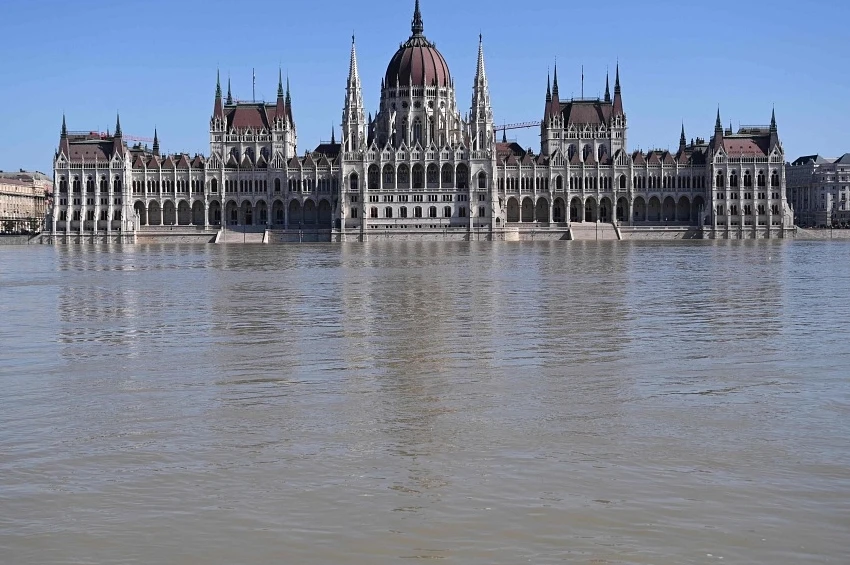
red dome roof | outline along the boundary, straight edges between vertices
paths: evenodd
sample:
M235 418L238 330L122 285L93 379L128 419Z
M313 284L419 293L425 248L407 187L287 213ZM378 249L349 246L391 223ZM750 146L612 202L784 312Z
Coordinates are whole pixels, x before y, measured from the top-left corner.
M388 66L385 78L385 87L392 88L397 84L401 86L431 86L448 87L452 81L447 63L436 47L425 38L423 34L424 28L417 0L412 26L412 35L406 43L401 46L392 59Z

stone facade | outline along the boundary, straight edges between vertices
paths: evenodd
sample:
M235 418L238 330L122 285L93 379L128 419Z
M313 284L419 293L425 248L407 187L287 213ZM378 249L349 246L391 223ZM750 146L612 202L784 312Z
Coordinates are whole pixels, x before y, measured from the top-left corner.
M561 100L556 67L547 87L540 128L541 144L539 154L497 136L486 73L483 38L479 37L477 65L470 106L462 112L449 66L434 44L426 38L424 22L417 0L409 38L391 59L381 86L379 107L374 116L365 109L355 43L352 39L341 136L299 155L290 87L279 78L275 103L233 101L229 88L225 98L218 80L210 129L210 156L160 155L157 135L152 149L126 145L118 123L114 136L69 134L64 124L54 166L60 194L50 222L56 233L78 234L116 229L134 231L160 225L237 226L242 230L292 230L328 233L338 242L415 233L447 237L485 234L488 239L506 239L505 233L523 229L567 231L581 223L606 223L632 227L696 227L704 237L781 237L793 226L785 195L784 155L774 115L769 125L723 130L719 113L712 138L687 141L683 126L677 150L628 151L628 124L618 66L613 91L607 83L604 98Z
M790 203L794 211L796 224L806 227L825 227L850 225L850 168L850 152L839 158L826 158L816 155L801 157L786 166L786 172Z
M53 190L53 183L51 179L42 173L21 171L16 173L10 173L0 172L0 232L6 233L35 232L42 229Z

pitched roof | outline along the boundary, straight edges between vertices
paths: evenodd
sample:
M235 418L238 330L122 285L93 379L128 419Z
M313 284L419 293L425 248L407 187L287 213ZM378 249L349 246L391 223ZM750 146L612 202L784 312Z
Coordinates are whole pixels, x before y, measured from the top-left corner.
M235 105L225 107L225 111L227 123L227 129L245 129L249 128L257 130L267 129L268 130L272 129L271 125L270 112L272 116L276 111L276 106L263 103L238 103Z
M611 105L598 100L575 100L561 104L561 112L567 124L597 125L608 124L610 120L612 109Z
M727 154L731 156L765 156L769 153L770 147L770 140L769 136L757 135L759 136L724 136L723 142L723 146Z

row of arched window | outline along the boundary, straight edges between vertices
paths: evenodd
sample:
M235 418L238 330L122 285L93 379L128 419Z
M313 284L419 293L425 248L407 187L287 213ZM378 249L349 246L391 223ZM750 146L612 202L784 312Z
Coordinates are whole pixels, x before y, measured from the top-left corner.
M427 183L428 188L447 187L468 188L469 180L469 171L466 165L460 163L456 168L449 164L444 164L441 169L432 163L426 168L419 164L413 165L412 169L405 164L401 164L397 168L390 164L385 164L382 170L374 164L369 167L367 173L367 189L372 190L381 190L383 181L383 188L387 189L396 188L407 188L420 189L425 188ZM353 172L349 178L349 188L354 191L359 189L359 176ZM478 176L479 188L487 188L487 176L483 172Z
M78 194L82 193L82 183L79 176L74 176L71 181L71 189L74 193ZM58 188L60 193L68 193L69 185L68 181L64 176L60 176L58 180ZM87 176L85 183L87 193L94 193L96 184L93 176ZM107 177L101 176L99 183L99 192L108 192L110 189ZM121 191L123 184L120 176L116 175L113 180L112 191Z
M781 181L778 171L773 171L771 175L770 186L773 188L779 188ZM732 171L729 175L729 188L737 188L739 185L738 175L736 171ZM716 188L726 188L726 178L722 171L717 173L716 184ZM750 171L745 171L743 178L743 186L750 189L753 185L752 177ZM762 188L766 187L766 177L764 171L759 171L757 178L757 187Z
M438 218L438 207L432 206L427 209L427 216L423 216L424 211L423 207L417 206L413 208L413 214L412 218L419 219L424 217L431 218ZM394 209L388 206L383 209L383 216L379 216L379 207L371 207L369 213L370 219L380 219L378 218L390 219L394 218ZM403 219L409 218L409 209L405 206L401 206L399 210L398 218ZM442 218L453 218L453 210L451 206L444 206ZM463 218L467 217L467 207L460 207L458 210L458 217Z

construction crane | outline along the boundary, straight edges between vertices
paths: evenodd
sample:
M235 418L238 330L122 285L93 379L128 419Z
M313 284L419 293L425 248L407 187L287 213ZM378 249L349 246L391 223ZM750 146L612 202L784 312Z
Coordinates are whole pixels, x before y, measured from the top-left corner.
M128 135L122 135L123 139L129 141L152 143L154 141L152 138L136 136ZM103 139L107 139L113 136L108 132L100 132L90 131L87 135L93 136L97 136Z
M508 124L504 124L500 126L496 126L496 131L501 131L503 134L503 138L505 138L507 130L524 129L528 129L537 127L541 126L539 121L537 122L525 122Z

